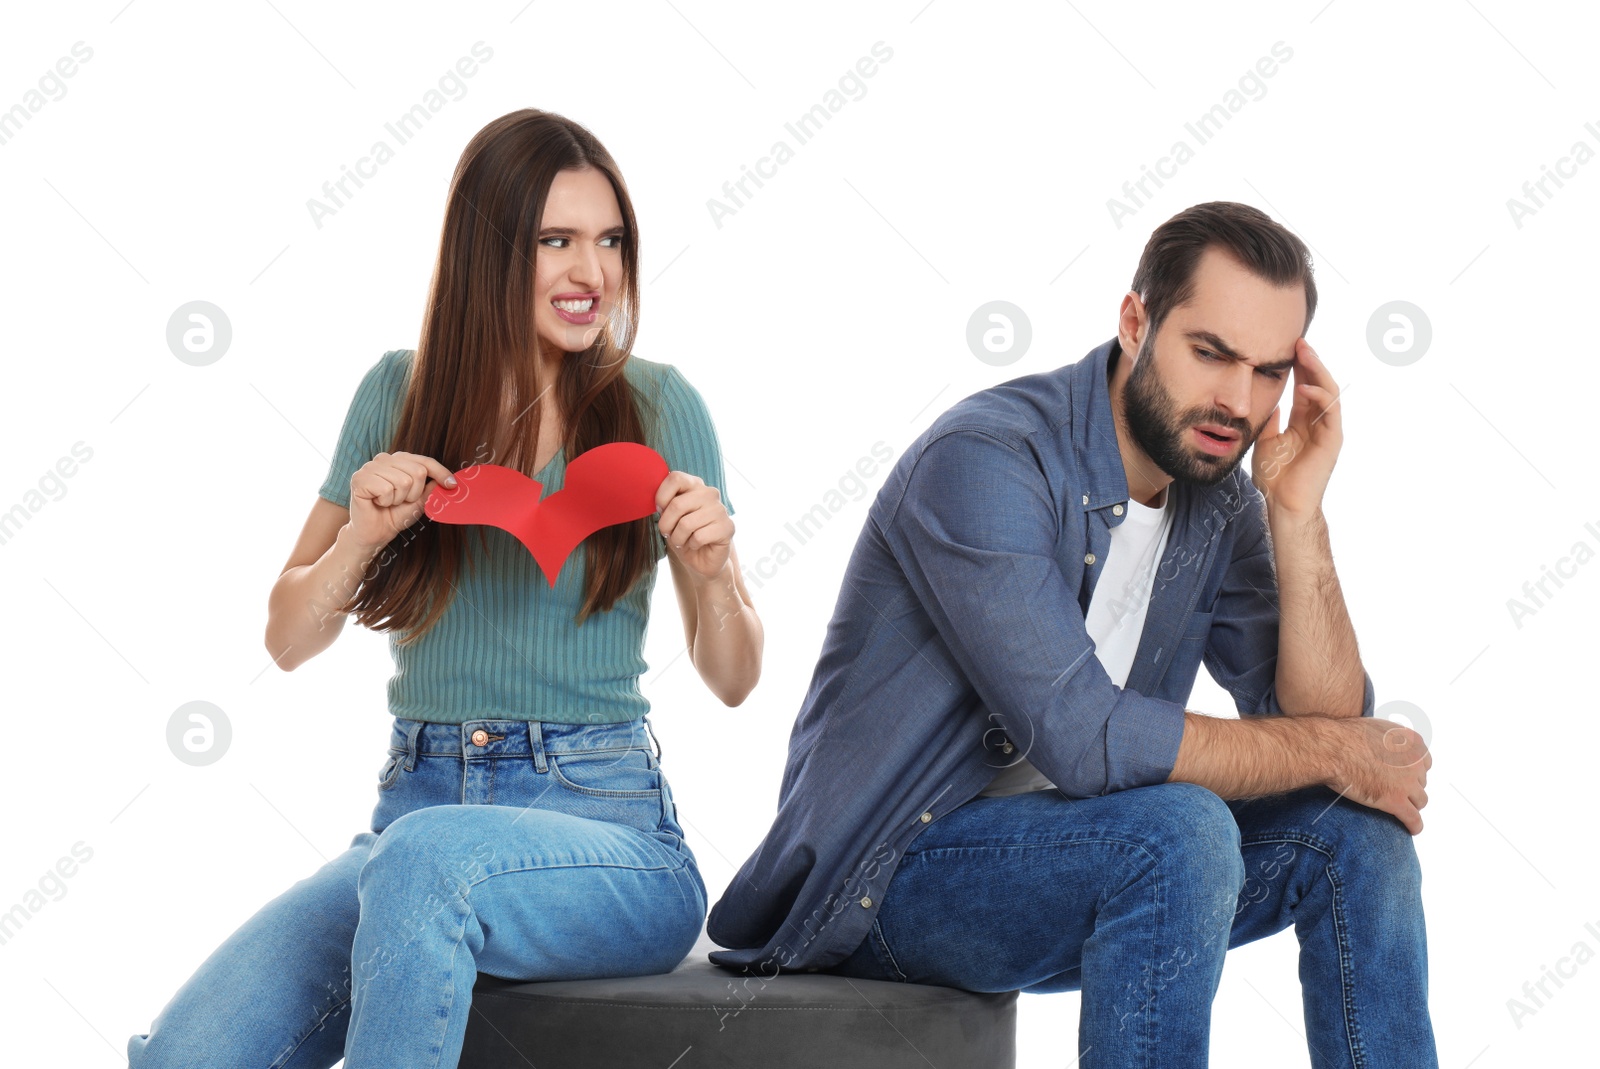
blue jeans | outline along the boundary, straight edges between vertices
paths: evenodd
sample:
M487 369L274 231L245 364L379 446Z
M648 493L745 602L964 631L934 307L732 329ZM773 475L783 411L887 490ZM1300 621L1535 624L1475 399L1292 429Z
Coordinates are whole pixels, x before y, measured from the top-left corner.
M1060 1061L1087 1069L1158 1066L1179 1069L1207 1066L1211 1008L1227 950L1294 926L1300 946L1299 975L1311 1064L1318 1069L1435 1069L1438 1065L1427 1005L1427 959L1419 864L1411 836L1396 818L1315 787L1252 800L1225 801L1204 787L1176 781L1072 801L1052 790L972 800L932 823L911 843L891 880L870 933L852 955L828 971L848 976L943 985L978 991L1082 992L1077 1052L1064 1052Z
M346 1069L449 1069L458 1063L477 974L524 981L641 975L671 971L699 936L707 908L705 889L641 719L618 725L574 725L495 719L446 724L395 718L370 830L355 835L346 851L266 904L216 949L162 1009L148 1033L129 1038L129 1068L327 1069L344 1057Z

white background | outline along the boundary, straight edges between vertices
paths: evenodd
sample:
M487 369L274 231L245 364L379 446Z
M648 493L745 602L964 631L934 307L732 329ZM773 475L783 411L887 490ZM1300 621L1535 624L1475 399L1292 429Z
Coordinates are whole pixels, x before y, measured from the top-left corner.
M1116 309L1150 229L1193 202L1230 198L1261 206L1315 248L1322 302L1308 336L1342 384L1346 441L1325 503L1341 580L1378 698L1423 709L1435 759L1421 837L1434 1025L1446 1069L1589 1062L1600 987L1591 796L1596 730L1583 666L1593 655L1600 520L1593 484L1595 244L1600 162L1587 163L1518 227L1506 202L1583 140L1600 149L1594 16L1573 4L1309 2L1229 4L815 2L783 8L705 0L603 4L319 5L293 0L226 5L117 0L10 10L0 40L0 109L15 105L80 40L94 53L0 150L6 371L0 511L21 505L28 519L0 548L9 736L0 911L19 903L79 840L93 855L0 949L8 1060L21 1065L111 1066L205 956L259 906L342 850L367 825L388 734L386 638L357 628L292 675L271 666L263 641L267 596L314 501L355 383L385 350L415 346L451 168L472 133L507 110L537 105L588 124L619 160L639 210L644 255L641 356L677 364L706 397L722 439L742 558L752 566L880 440L898 455L943 408L987 385L1074 361L1113 334ZM722 707L688 665L668 579L659 582L645 683L667 770L714 900L768 826L794 720L873 485L752 593L767 630L763 681L741 708ZM1292 931L1230 953L1214 1008L1212 1051L1225 1066L1307 1066ZM305 206L481 40L494 51L465 88L319 229ZM706 206L880 41L894 52L854 99L719 228ZM1278 42L1293 54L1225 127L1119 228L1106 202L1161 157ZM1074 1063L1078 994L1022 997L1019 1065L1054 1068ZM233 726L227 757L202 769L176 761L165 740L172 711L194 699L218 704ZM991 299L1015 302L1032 321L1032 347L1004 368L978 361L964 340L968 316ZM165 343L168 316L193 299L216 303L232 322L231 348L209 367L180 363ZM1379 361L1365 340L1368 316L1393 299L1416 303L1432 323L1432 346L1406 367ZM1519 1027L1507 1003L1582 942L1585 962ZM1506 604L1582 541L1585 559L1519 628ZM1190 707L1228 716L1233 703L1202 674ZM79 441L93 454L58 484L45 478ZM1043 931L1048 917L1017 916L1019 931Z

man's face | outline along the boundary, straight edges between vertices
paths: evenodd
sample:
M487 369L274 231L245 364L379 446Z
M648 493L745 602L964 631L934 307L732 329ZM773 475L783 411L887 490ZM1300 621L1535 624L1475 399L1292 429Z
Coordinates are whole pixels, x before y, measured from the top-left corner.
M1124 385L1122 400L1129 431L1143 452L1175 481L1206 486L1217 484L1238 467L1282 396L1305 320L1304 288L1298 283L1280 288L1252 274L1228 253L1212 247L1203 253L1196 269L1194 297L1184 305L1171 309L1157 332L1146 331Z

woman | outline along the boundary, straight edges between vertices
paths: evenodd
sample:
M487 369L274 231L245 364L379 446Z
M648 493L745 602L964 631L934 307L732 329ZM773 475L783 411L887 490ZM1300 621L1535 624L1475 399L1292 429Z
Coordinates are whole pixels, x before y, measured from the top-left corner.
M343 854L272 901L220 946L128 1049L131 1068L225 1064L280 1069L455 1066L478 972L524 981L668 972L696 942L707 907L704 887L647 733L641 654L657 560L667 556L693 665L724 704L740 704L759 678L763 631L740 576L715 430L698 392L671 366L630 355L638 314L638 234L629 196L612 157L584 127L531 108L492 121L466 147L452 181L420 349L389 352L368 371L351 403L321 495L270 598L267 646L287 670L331 645L348 615L389 636L397 671L387 686L393 726L372 823ZM661 453L671 470L656 492L657 515L592 533L550 584L527 549L502 529L437 523L422 516L431 489L472 463L514 466L556 493L571 458L609 441L641 441Z

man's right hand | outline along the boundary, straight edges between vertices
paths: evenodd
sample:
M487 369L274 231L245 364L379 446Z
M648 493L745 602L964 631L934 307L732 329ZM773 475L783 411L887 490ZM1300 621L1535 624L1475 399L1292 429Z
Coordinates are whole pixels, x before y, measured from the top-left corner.
M1432 759L1425 741L1417 731L1388 719L1373 717L1327 718L1327 723L1337 756L1333 773L1323 784L1360 804L1392 814L1415 836L1423 829L1420 811L1427 803L1426 780Z

